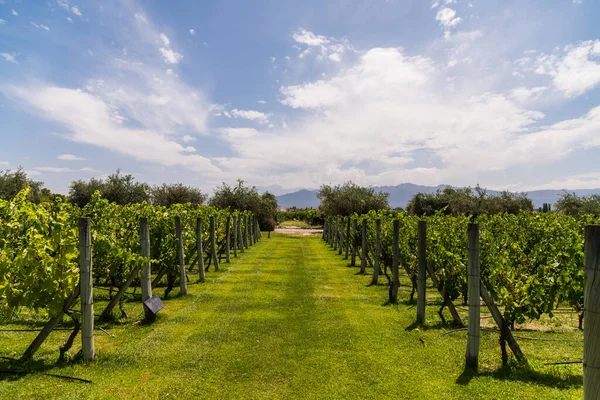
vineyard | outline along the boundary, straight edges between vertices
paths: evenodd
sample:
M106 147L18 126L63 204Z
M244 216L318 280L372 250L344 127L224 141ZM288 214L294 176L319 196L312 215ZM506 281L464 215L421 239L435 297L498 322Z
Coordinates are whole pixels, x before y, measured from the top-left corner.
M517 363L527 366L527 358L520 347L515 332L518 325L545 318L550 320L556 313L570 310L577 315L577 329L584 330L584 263L594 271L598 249L593 216L576 218L556 213L533 213L482 215L477 217L437 215L421 218L403 212L393 213L382 211L359 216L327 218L322 238L353 266L360 262L360 274L366 274L368 267L372 272L371 285L378 285L383 278L389 289L389 303L397 303L401 271L410 283L409 303L416 303L415 324L425 324L425 316L427 279L431 281L432 287L440 296L438 315L442 323L446 323L445 308L456 328L453 332L468 331L466 366L477 369L480 329L480 309L486 306L497 327L487 331L498 332L502 364L507 365L509 358L507 347L511 350ZM552 364L577 364L583 360L564 360ZM595 327L595 314L589 314L591 328ZM469 324L466 329L465 313L460 313L466 306ZM536 340L560 341L560 338L536 338ZM583 340L563 339L567 341L583 342ZM589 374L596 372L588 365ZM584 243L589 247L584 253ZM590 285L586 291L592 294ZM590 350L590 360L594 357Z
M71 319L72 332L60 349L59 361L63 361L80 330L82 337L82 356L85 361L94 359L94 317L101 321L129 318L123 304L135 298L139 301L138 311L144 311L144 321L148 323L154 320L156 311L141 303L153 298L152 293L160 288L165 290L160 296L167 298L179 282L179 295L186 295L188 281L204 282L206 270L218 271L220 262L230 262L231 252L236 257L261 237L257 222L251 213L187 205L163 207L146 204L118 205L96 196L82 209L59 200L39 205L26 201L27 189L10 201L0 200L0 297L2 308L2 319L6 321L33 320L46 320L39 333L19 358L22 362L30 360L53 330L60 328L66 317ZM99 314L93 306L99 299L101 307Z
M483 215L476 217L437 215L421 218L402 212L382 211L348 217L326 217L321 238L275 234L253 249L261 234L253 214L193 205L157 206L146 204L116 205L96 195L83 209L58 200L37 205L26 201L26 190L10 201L0 201L0 322L0 344L5 362L0 369L9 376L25 376L27 367L42 373L25 378L32 386L11 382L0 395L14 391L28 397L37 389L54 397L62 385L47 379L66 378L70 398L88 397L78 382L102 383L104 397L129 398L131 385L140 380L150 383L152 389L135 389L135 393L268 398L297 397L307 391L317 397L400 397L419 385L422 374L431 375L431 382L414 392L414 398L437 398L445 391L453 394L448 398L478 398L489 391L492 397L507 393L522 399L541 396L575 398L580 395L582 362L585 377L595 361L587 352L595 315L583 295L591 291L585 270L595 265L593 244L600 241L593 217L571 217L556 213L534 213ZM193 386L177 386L181 376L196 380ZM379 369L386 378L369 373ZM321 371L331 371L325 382ZM172 383L168 388L161 384L163 379Z

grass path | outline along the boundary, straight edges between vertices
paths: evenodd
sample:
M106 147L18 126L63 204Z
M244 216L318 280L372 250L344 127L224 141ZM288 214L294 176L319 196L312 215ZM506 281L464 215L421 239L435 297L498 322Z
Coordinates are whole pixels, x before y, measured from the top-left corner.
M0 381L0 398L213 398L284 399L289 398L352 399L375 398L472 399L581 398L581 367L536 367L535 355L532 361L535 371L522 375L518 372L495 372L499 358L497 338L484 336L481 344L483 373L471 379L461 378L466 336L460 334L443 336L433 309L428 307L428 319L434 325L414 330L415 309L406 304L384 306L386 291L384 287L367 287L368 277L359 276L317 237L294 237L275 234L251 248L221 273L210 272L207 283L190 285L188 296L166 301L166 306L153 326L116 325L110 329L115 338L96 333L98 360L88 365L78 364L54 367L58 346L67 335L57 332L37 357L41 362L36 366L49 372L91 379L93 384L74 383L36 374L12 380L3 377ZM21 342L15 334L0 334L0 354L22 351L31 337L24 334ZM581 349L579 344L561 346L561 356L575 357ZM557 352L547 343L535 354L546 360ZM532 355L537 345L524 344L524 352Z

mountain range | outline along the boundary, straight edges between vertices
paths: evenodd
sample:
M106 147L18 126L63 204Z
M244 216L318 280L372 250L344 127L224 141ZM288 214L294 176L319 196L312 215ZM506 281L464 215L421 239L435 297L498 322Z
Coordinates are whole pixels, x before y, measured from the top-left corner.
M405 183L395 186L378 186L372 188L377 192L385 192L389 193L389 203L392 208L401 207L405 207L409 200L417 193L432 193L451 185L426 186L409 183ZM278 204L283 207L316 208L319 206L320 202L317 196L318 189L313 190L305 189L301 189L293 192L277 196ZM565 189L559 190L538 190L525 192L533 202L535 207L540 207L545 203L554 204ZM600 194L600 189L581 189L579 190L566 190L569 192L573 192L580 196L585 196L593 194ZM501 192L488 189L489 194L494 195Z

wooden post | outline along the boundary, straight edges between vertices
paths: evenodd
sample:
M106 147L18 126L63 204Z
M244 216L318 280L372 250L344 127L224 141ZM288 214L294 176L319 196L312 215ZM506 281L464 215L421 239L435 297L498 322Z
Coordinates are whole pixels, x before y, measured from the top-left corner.
M238 220L238 237L240 248L240 252L243 253L244 253L245 249L244 242L244 238L242 228L243 217L240 213Z
M230 263L230 231L231 217L232 216L228 215L226 221L226 247L225 251L226 257L226 263Z
M357 220L353 218L352 239L353 239L351 244L352 248L351 257L351 261L350 265L355 267L356 263L357 250L356 237L355 237L357 230Z
M346 261L349 257L350 237L350 226L351 222L350 221L350 217L347 217L346 229L345 248L345 255L344 259L346 259Z
M233 247L234 257L238 257L237 251L238 247L238 231L237 226L238 220L237 215L233 215L233 233L234 231L233 238Z
M176 234L178 242L178 248L177 248L179 260L180 268L180 295L187 295L187 280L185 266L184 250L183 246L182 229L181 223L180 216L176 216L175 219Z
M92 249L90 223L90 219L86 217L79 219L79 241L80 259L79 263L80 273L80 289L81 311L81 325L82 347L83 360L90 361L95 358L94 339L94 324L93 301L93 290L92 279L93 275L92 268Z
M478 359L480 335L480 275L479 252L479 235L478 224L470 223L468 226L468 302L469 306L468 325L468 337L466 353L466 369L478 370Z
M344 219L342 216L339 220L339 225L340 225L338 230L339 236L338 251L338 255L342 255L343 251L344 243Z
M219 261L217 253L216 242L215 219L214 215L209 216L210 226L210 234L211 250L211 254L215 268L215 272L219 270Z
M249 223L248 229L249 239L249 244L250 246L254 245L254 231L253 226L254 226L253 222L253 218L249 218L248 224Z
M248 217L246 214L244 217L244 241L246 249L250 248L249 247L249 241L248 222Z
M390 303L397 303L398 299L398 293L400 285L399 278L399 220L395 219L393 221L393 241L392 245L393 255L391 270L392 268L392 279L390 287L389 295L389 299Z
M203 254L202 227L202 219L199 217L197 217L196 222L196 249L198 258L199 274L199 282L205 282L205 270Z
M326 218L324 219L322 235L322 239L326 241L327 224Z
M585 317L584 334L583 374L584 400L600 399L600 225L589 225L585 227L585 244L584 248L585 256L585 268L584 277L585 281L584 302Z
M339 217L336 217L335 220L335 231L334 236L333 249L336 250L337 250L338 245L339 231Z
M141 286L142 296L142 303L144 302L152 296L151 262L150 261L150 247L149 226L149 222L148 218L140 218L140 235L141 255L148 260L142 268ZM146 319L152 318L154 314L146 307L144 307L145 315Z
M361 261L361 266L360 273L362 274L366 273L367 261L367 219L363 217L362 224L362 232L361 254L362 252Z
M374 268L371 285L378 285L378 278L380 270L380 261L381 245L380 241L381 225L381 219L376 219L375 224L376 222L376 237L374 261Z
M418 224L418 283L417 287L418 291L417 316L417 322L421 324L425 323L426 290L426 230L427 228L426 221L421 220Z

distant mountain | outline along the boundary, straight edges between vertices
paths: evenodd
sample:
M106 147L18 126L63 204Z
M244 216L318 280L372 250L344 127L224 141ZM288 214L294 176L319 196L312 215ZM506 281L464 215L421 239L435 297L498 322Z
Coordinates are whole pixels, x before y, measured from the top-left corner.
M374 187L375 192L386 192L390 194L389 199L390 206L394 208L399 207L405 207L409 200L417 193L431 193L449 186L450 185L428 186L418 185L410 183L404 183L396 186L384 186ZM302 189L297 191L277 196L279 206L289 207L308 208L308 207L317 208L320 202L316 195L318 190L312 190ZM526 192L529 197L533 202L535 207L540 207L545 203L554 204L565 190L541 190ZM600 189L582 189L580 190L566 190L569 192L573 192L580 196L585 196L593 194L600 194ZM500 193L498 191L488 190L491 195Z
M277 198L279 206L290 207L294 206L300 208L310 208L308 207L316 208L320 205L320 201L317 197L317 190L313 190L301 189L301 190L279 196Z

